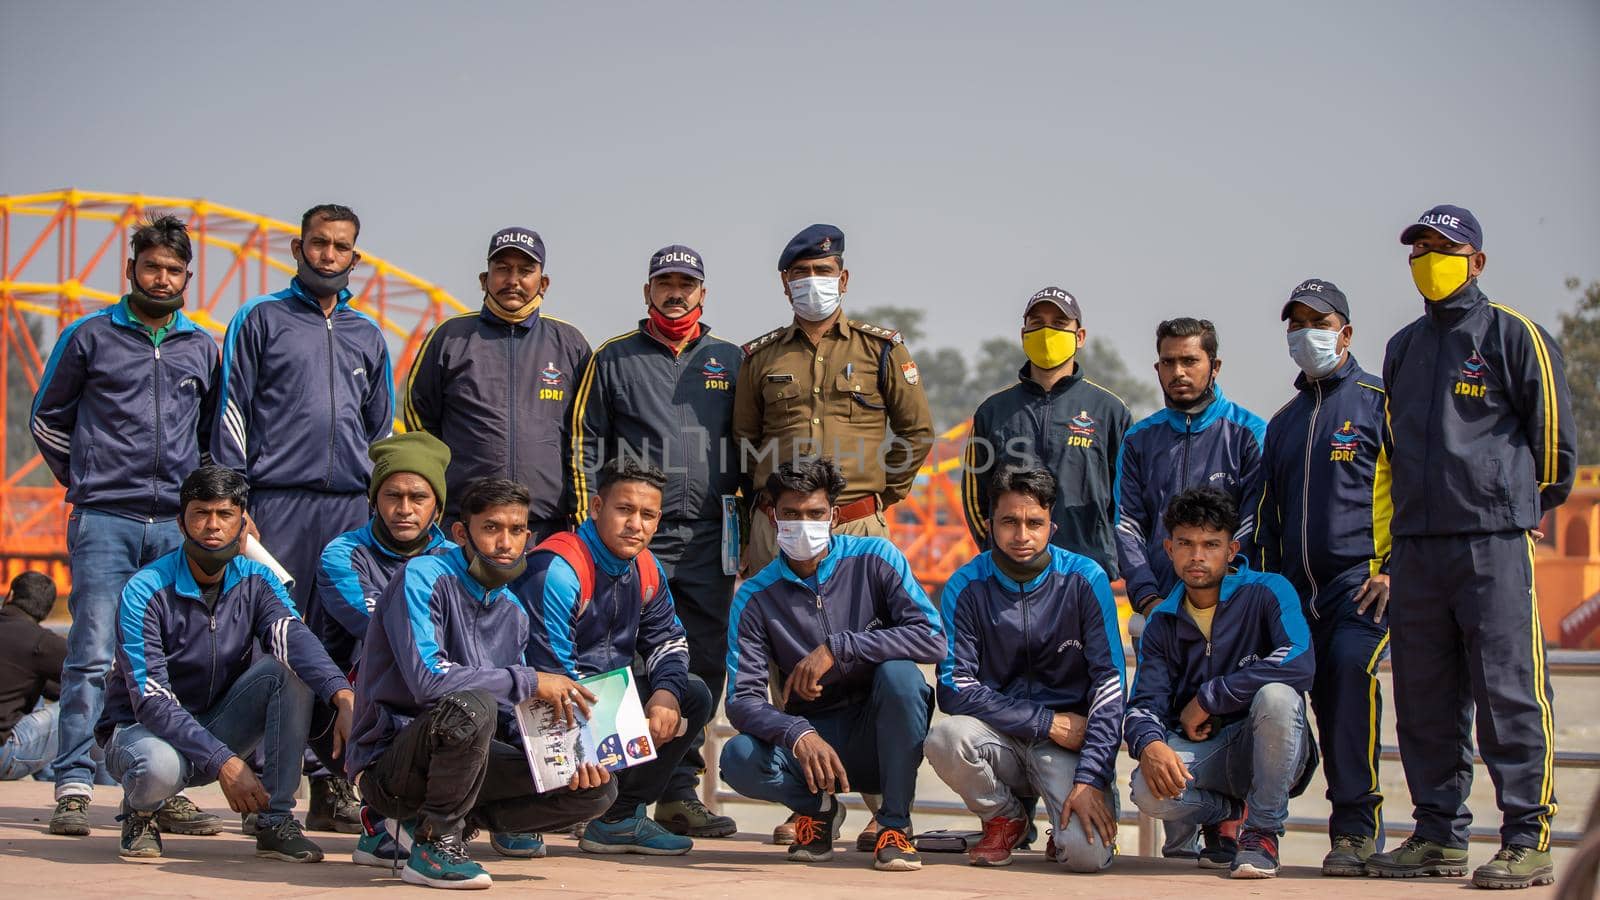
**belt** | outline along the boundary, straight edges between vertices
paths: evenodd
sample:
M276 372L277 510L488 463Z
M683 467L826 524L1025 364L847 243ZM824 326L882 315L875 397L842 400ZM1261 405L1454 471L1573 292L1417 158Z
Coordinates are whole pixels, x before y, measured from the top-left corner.
M876 514L882 508L880 498L874 493L838 508L837 524L843 524L863 519Z

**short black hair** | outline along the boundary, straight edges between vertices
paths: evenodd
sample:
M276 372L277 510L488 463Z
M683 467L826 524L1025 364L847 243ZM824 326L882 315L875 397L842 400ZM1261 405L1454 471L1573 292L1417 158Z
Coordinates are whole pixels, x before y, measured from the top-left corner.
M207 465L195 469L185 478L180 487L180 513L192 502L206 502L222 500L230 500L243 511L248 511L250 487L244 476L237 471L227 467L215 465Z
M1169 534L1179 527L1189 526L1224 532L1230 536L1236 533L1240 524L1240 517L1236 503L1228 494L1215 488L1197 487L1182 491L1171 499L1163 514L1163 524Z
M1159 355L1161 341L1171 338L1201 337L1201 347L1214 362L1218 357L1219 344L1215 327L1211 321L1186 317L1178 317L1161 322L1156 329L1156 347Z
M481 514L495 506L530 506L531 498L528 489L520 483L509 479L491 477L477 479L469 483L465 489L460 505L461 519L464 523L471 517Z
M187 265L193 260L192 248L186 224L176 216L169 214L161 214L138 222L130 240L132 256L136 261L144 252L157 247L169 249Z
M41 572L29 571L16 576L10 584L10 598L7 605L14 606L28 615L36 621L43 621L50 613L57 598L57 588L53 579Z
M836 505L838 498L848 485L836 463L830 457L815 457L784 463L776 468L767 478L765 488L770 499L775 503L783 492L795 492L808 495L818 490L825 490L830 505Z
M337 204L320 204L310 208L303 214L300 232L302 239L314 218L319 218L331 222L347 221L353 223L358 239L360 231L360 220L356 213L349 207Z
M1008 465L999 470L992 480L990 509L993 510L1002 494L1014 492L1026 494L1032 497L1047 511L1051 509L1057 495L1057 481L1053 473L1039 466Z
M599 474L597 492L604 494L611 485L623 482L642 482L664 492L668 477L657 466L624 452L606 463Z

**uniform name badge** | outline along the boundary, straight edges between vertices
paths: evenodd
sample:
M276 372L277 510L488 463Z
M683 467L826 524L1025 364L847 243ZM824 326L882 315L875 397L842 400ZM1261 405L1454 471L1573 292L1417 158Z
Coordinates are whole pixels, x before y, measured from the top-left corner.
M721 555L722 572L727 576L736 576L740 571L741 537L737 498L733 495L721 495L722 508Z

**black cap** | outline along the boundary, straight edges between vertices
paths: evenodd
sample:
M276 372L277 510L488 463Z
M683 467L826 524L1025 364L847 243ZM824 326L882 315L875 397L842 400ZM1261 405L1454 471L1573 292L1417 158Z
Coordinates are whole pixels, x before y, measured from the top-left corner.
M506 249L514 249L528 256L542 267L545 261L545 246L539 234L534 230L518 226L512 226L498 231L491 239L486 256L491 259L498 251Z
M1400 236L1401 243L1408 245L1415 243L1423 234L1430 230L1438 233L1454 243L1467 244L1482 251L1483 236L1481 226L1473 213L1465 208L1448 204L1442 204L1425 211L1416 222L1406 228Z
M1023 312L1024 318L1035 305L1041 302L1050 302L1058 308L1072 320L1082 323L1082 318L1079 304L1071 294L1056 286L1048 286L1037 291L1028 299Z
M1299 303L1323 313L1331 312L1339 314L1348 324L1351 319L1348 302L1342 291L1330 281L1314 278L1303 281L1294 288L1282 310L1281 319L1286 320L1290 317L1290 310L1294 304Z
M825 224L813 224L795 235L785 247L780 256L778 267L779 271L787 270L793 263L804 260L837 256L842 257L844 250L844 233L836 226Z
M705 277L702 257L698 252L684 245L670 245L659 250L652 256L647 277L652 279L658 275L673 273L681 273L703 281Z

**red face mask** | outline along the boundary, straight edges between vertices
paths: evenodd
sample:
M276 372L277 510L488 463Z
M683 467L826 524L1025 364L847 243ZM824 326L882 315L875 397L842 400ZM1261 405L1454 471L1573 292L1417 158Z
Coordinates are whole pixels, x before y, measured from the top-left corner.
M668 318L652 305L648 312L648 318L656 332L665 339L675 344L683 340L696 331L704 306L698 306L686 314L676 319Z

